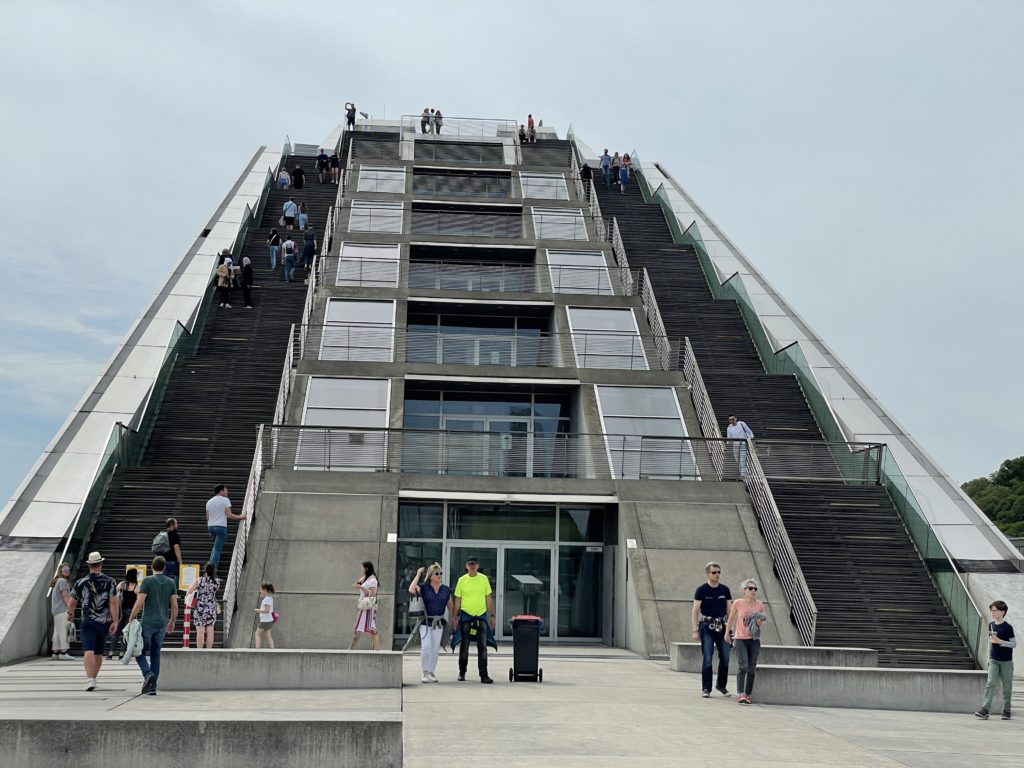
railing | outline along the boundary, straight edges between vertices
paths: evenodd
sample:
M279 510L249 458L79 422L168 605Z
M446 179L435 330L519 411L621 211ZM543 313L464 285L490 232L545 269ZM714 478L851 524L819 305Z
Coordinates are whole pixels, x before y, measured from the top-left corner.
M306 280L306 296L302 313L302 318L303 324L307 324L311 322L314 307L316 287L322 284L323 278L323 259L315 253Z
M610 230L610 239L612 247L612 251L615 262L618 267L620 277L625 288L628 280L627 295L635 295L637 283L632 281L633 275L639 272L631 270L629 264L622 239L620 230L616 218L613 218Z
M389 234L402 234L403 226L405 211L401 205L395 206L378 205L358 206L349 204L348 209L349 214L347 226L347 231L356 232L373 232Z
M594 220L597 233L597 237L599 241L605 241L609 239L609 227L601 215L601 211L593 179L591 179L583 184L585 190L587 194L591 216Z
M500 292L535 292L539 290L537 268L531 264L503 263L482 263L431 261L411 261L409 265L408 286L410 290L423 289Z
M685 337L682 352L682 368L698 418L704 436L719 438L721 434L715 413L694 353L688 337ZM720 476L724 463L723 455L712 450L712 462Z
M257 509L257 502L264 463L262 454L264 426L259 425L254 455L247 483L242 512L245 518L240 521L224 588L224 638L225 646L229 641L233 614L236 609L238 587L246 557L248 538Z
M580 167L578 163L575 148L574 146L571 154L570 168L570 177L573 181L576 193L576 197L578 201L582 202L587 200L587 193L580 175Z
M883 444L789 440L758 440L754 440L762 469L769 480L814 480L820 482L834 482L848 485L853 484L876 485L881 484L881 475L885 452Z
M523 238L523 216L520 212L510 213L462 211L416 210L412 210L410 234L441 236L453 235L460 236L502 238Z
M401 120L401 127L403 138L414 138L426 135L439 135L443 137L472 138L516 138L518 126L514 120L442 116L442 127L437 130L432 119L424 132L423 115L402 115Z
M788 598L792 612L792 618L797 627L804 645L813 646L815 637L817 610L804 576L758 458L755 446L749 445L742 449L747 453L743 477L744 482L752 500L761 530L773 559L775 572Z
M262 431L264 468L275 468L465 476L600 479L718 480L709 458L708 443L719 442L729 460L723 480L741 480L739 465L731 458L738 453L744 442L717 439L623 435L548 433L520 431L491 431L325 427L272 425Z
M392 288L397 286L400 268L400 263L398 259L372 259L331 257L331 268L327 268L326 263L321 259L325 273L325 282L330 275L330 284L352 287L375 287Z
M646 268L640 270L640 293L646 316L655 339L661 342L656 341L658 354L664 370L677 369L668 367L673 359L673 348L668 342L666 331ZM675 362L678 363L678 345L675 346Z
M294 341L296 356L300 359L391 362L396 361L452 365L524 367L569 367L629 370L647 370L651 369L678 370L680 344L678 340L654 338L654 346L670 348L672 354L652 365L642 337L635 333L580 331L568 333L510 333L459 331L430 331L364 323L303 325Z
M292 324L290 329L284 364L274 413L274 423L281 424L286 421L286 409L292 390L294 382L294 371L295 345L300 344L299 355L300 359L304 351L301 346L302 340L301 335L297 333L295 324Z
M510 198L512 194L512 180L510 175L499 176L479 174L431 173L416 172L413 176L413 195L489 198Z
M322 240L320 244L320 253L321 257L327 256L330 252L330 250L336 218L334 214L334 207L331 206L326 217L325 232Z

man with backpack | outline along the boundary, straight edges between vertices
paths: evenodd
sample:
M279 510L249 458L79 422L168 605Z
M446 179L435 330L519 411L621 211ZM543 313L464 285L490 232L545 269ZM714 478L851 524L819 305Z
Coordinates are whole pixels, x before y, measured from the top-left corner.
M153 538L152 551L154 555L160 555L164 557L166 563L164 573L168 577L177 582L181 563L183 559L180 536L177 531L178 524L176 518L168 518L165 522L165 530L160 532Z

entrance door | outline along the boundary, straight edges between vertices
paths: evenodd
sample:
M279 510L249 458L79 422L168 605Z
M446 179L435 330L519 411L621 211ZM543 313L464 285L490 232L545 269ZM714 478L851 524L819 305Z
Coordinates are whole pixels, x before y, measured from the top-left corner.
M532 547L502 545L502 599L498 611L501 635L510 639L511 628L507 621L513 617L524 613L544 617L543 637L551 637L551 627L555 618L552 609L552 546Z

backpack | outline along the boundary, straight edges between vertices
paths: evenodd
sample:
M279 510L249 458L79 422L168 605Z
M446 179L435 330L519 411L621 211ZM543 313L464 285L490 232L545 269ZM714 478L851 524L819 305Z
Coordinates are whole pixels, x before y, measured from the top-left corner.
M161 531L153 539L151 548L152 552L159 555L163 555L170 552L170 546L169 537L167 531Z
M290 240L284 244L285 253L290 254L294 253L294 243Z

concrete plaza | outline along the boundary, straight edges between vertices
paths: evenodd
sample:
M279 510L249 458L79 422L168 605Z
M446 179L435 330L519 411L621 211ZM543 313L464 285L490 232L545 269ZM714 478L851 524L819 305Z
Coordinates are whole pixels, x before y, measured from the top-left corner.
M1024 761L1024 720L979 722L968 711L961 715L755 705L745 708L724 697L699 698L699 675L670 672L667 661L647 660L613 648L579 646L543 649L544 683L509 683L510 649L491 657L490 670L496 684L485 687L471 677L467 682L456 683L456 659L446 654L439 663L440 684L421 685L417 654L404 657L404 687L400 690L163 691L156 697L138 696L141 677L134 665L105 664L98 691L86 693L81 664L40 659L0 669L0 719L129 721L159 718L194 728L195 722L223 720L288 721L352 720L401 717L404 721L404 765L414 768L445 768L466 762L466 743L474 745L472 753L505 768L532 766L600 767L711 765L721 768L736 766L907 766L923 768L1020 766ZM134 765L137 755L111 755L105 766ZM1018 679L1015 707L1024 717L1024 679ZM469 711L473 732L466 734L458 724ZM196 765L232 764L197 761Z

